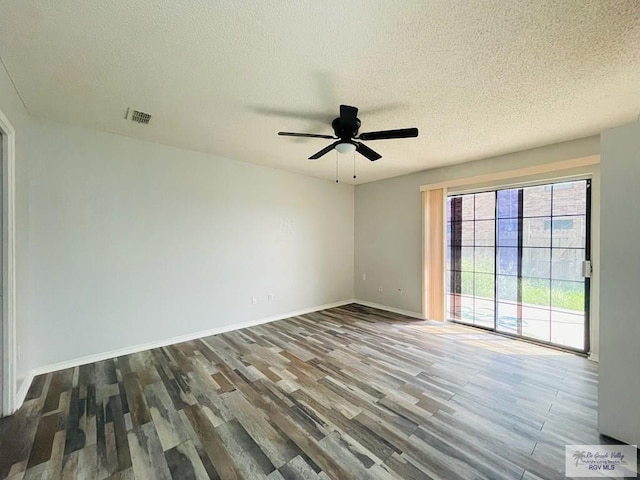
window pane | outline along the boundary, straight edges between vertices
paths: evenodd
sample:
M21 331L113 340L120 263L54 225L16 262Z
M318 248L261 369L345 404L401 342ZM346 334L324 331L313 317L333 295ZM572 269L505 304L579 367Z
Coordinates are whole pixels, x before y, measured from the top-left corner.
M584 315L578 315L560 311L551 311L551 342L582 350L585 346L585 322Z
M497 245L502 246L514 246L514 247L518 245L518 219L507 219L505 220L498 220L498 238Z
M452 197L450 202L451 206L451 221L460 221L462 218L462 197L458 196L459 197Z
M449 249L450 255L447 257L449 257L450 265L450 269L456 271L460 271L461 269L461 253L460 249L458 247Z
M522 276L525 277L549 278L550 272L550 249L544 248L523 248L522 263Z
M476 297L474 302L475 320L474 324L482 326L488 328L493 328L494 324L495 310L494 303L493 299L488 299Z
M523 246L536 247L551 247L551 232L548 226L551 217L543 217L541 218L523 218Z
M518 271L517 267L518 261L518 249L515 247L499 247L497 251L497 273L505 275L517 275Z
M449 245L458 246L462 244L462 222L451 222L449 229L450 233L449 240Z
M483 220L475 222L475 246L491 246L495 245L495 222L492 220Z
M523 189L523 216L526 217L547 216L551 215L551 189L547 186L538 186L536 187L528 187Z
M549 342L550 340L550 311L547 309L539 308L535 308L527 306L522 306L522 335L527 337Z
M474 276L473 272L461 272L461 295L467 295L472 296L474 288Z
M494 283L494 276L491 274L475 273L475 293L476 298L481 297L487 299L494 299L494 292L495 288Z
M497 206L498 213L498 218L518 218L518 189L510 189L508 190L499 190L497 193L498 208Z
M577 181L555 184L553 186L553 210L552 214L555 216L566 215L584 215L586 211L586 181Z
M518 332L517 326L518 322L517 315L517 305L513 303L507 303L499 302L497 305L498 308L496 322L496 328L498 331L515 334Z
M585 309L585 289L584 282L563 281L553 280L552 283L551 302L552 308L584 313Z
M558 247L585 248L586 230L586 218L583 216L576 216L574 217L554 217L552 220L552 247Z
M473 221L462 221L461 224L461 245L472 246L474 245L474 234L475 226Z
M459 304L458 299L459 296L455 294L447 295L447 310L449 319L456 320L459 318L457 305Z
M460 320L460 295L456 294L450 294L449 297L449 304L450 308L449 313L451 320Z
M460 320L466 323L473 323L474 317L473 312L474 300L473 296L460 295L459 299L460 301L459 316Z
M583 281L582 270L582 263L585 258L585 250L581 249L568 249L554 248L552 251L552 259L551 278L559 280Z
M517 289L518 281L517 277L506 276L498 275L497 282L498 289L497 296L498 300L502 301L506 301L517 302Z
M474 269L476 272L480 272L493 274L495 269L495 261L494 254L495 256L495 251L493 247L475 247L475 260Z
M582 349L585 329L584 320L585 285L581 270L586 244L586 180L557 184L509 189L450 197L447 203L447 232L449 248L446 255L447 267L447 315L462 322L543 341L547 341Z
M462 220L474 220L474 195L464 195L460 198L462 198Z
M462 255L461 260L461 266L460 270L465 271L474 271L474 247L462 247L461 251Z
M448 283L451 293L458 294L461 292L461 272L457 271L450 271L449 274L449 283Z
M548 306L550 305L550 281L545 279L540 279L522 278L522 303L527 305Z
M480 193L475 195L475 220L495 219L495 192L487 192L485 193Z

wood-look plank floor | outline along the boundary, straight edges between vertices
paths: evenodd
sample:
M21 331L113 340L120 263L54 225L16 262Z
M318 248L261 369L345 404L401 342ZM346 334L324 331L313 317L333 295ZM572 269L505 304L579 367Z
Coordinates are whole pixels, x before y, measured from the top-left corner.
M18 479L242 479L472 479L564 479L564 448L566 444L611 443L596 432L597 366L583 358L460 326L419 321L357 305L351 305L47 374L35 378L23 407L13 416L0 420L0 478Z

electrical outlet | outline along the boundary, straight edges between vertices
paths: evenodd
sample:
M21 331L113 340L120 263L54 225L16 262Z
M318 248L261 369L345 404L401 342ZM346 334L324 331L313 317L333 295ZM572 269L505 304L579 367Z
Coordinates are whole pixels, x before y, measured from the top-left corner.
M258 298L256 296L252 296L251 299L251 304L257 304L258 302Z
M273 301L274 297L274 295L272 294L268 294L267 296L267 300L269 303Z
M382 287L380 285L378 288L378 293L382 293L383 291Z
M396 289L398 290L398 294L401 296L403 296L403 289L399 288L400 289Z
M362 276L362 280L365 281L366 281L366 273L363 273Z

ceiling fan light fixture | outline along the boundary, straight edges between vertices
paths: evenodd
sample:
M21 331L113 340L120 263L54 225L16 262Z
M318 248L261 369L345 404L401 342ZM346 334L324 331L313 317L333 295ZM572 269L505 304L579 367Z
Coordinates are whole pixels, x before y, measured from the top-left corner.
M352 153L356 150L356 146L352 143L348 142L341 142L336 145L335 148L336 151L341 154L347 154Z

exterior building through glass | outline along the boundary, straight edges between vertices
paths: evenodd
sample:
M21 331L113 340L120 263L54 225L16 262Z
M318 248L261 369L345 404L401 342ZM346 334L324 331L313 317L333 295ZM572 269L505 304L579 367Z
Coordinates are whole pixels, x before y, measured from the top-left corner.
M530 187L506 189L447 197L447 317L452 320L582 351L588 351L588 280L582 276L582 266L589 254L589 179Z

